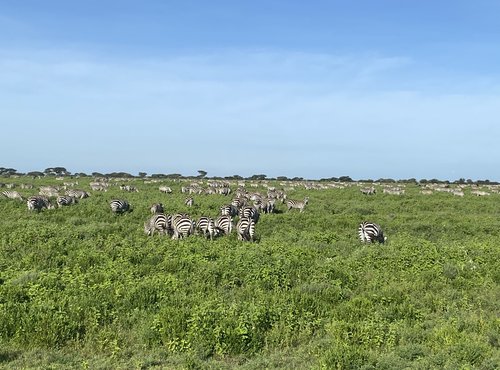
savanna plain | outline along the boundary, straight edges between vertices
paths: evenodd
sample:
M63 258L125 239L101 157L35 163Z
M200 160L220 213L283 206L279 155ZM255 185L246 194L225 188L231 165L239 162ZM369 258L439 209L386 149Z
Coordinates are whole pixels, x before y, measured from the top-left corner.
M304 182L245 181L245 191L266 194L270 187L283 189L289 199L309 199L303 213L278 201L274 213L260 214L253 242L239 240L234 232L211 240L196 234L177 241L159 234L149 236L143 231L153 203L162 202L166 213L186 212L195 219L201 216L217 217L221 206L230 203L239 184L230 182L231 194L192 194L194 205L188 208L180 188L196 181L204 188L209 180L158 180L145 179L111 180L107 191L90 191L91 178L18 178L0 179L4 183L14 183L22 197L37 194L41 185L62 186L64 181L77 182L74 187L88 191L91 196L69 206L29 212L25 201L0 197L0 368L49 369L376 369L500 369L500 195L488 187L481 187L489 196L473 195L474 185L464 185L462 197L443 190L422 195L422 184L404 184L404 195L383 193L384 184L375 184L376 194L364 195L357 183ZM356 232L361 221L371 221L381 225L387 238L386 244L361 243ZM108 203L115 198L128 200L133 211L113 214ZM127 192L119 188L124 183L135 186L138 192ZM160 193L160 185L170 186L172 194ZM19 188L21 183L32 183L33 189Z

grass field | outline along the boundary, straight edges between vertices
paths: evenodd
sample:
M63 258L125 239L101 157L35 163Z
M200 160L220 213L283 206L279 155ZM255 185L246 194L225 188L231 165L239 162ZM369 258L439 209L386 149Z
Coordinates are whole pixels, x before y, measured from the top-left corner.
M179 191L184 182L145 183L141 178L130 181L140 192L125 193L115 184L106 192L90 192L89 179L80 178L77 187L89 191L91 196L72 206L29 213L25 202L0 197L0 368L179 369L483 369L500 369L500 194L474 197L466 187L463 198L439 191L424 196L417 185L407 185L403 196L383 194L377 184L377 195L362 195L357 185L308 191L298 183L286 192L290 199L310 198L303 214L280 203L276 214L262 214L256 228L257 242L239 242L234 234L211 241L196 235L179 241L157 235L148 238L142 229L152 203L162 202L167 213L186 212L196 218L203 215L216 216L221 205L229 203L233 195L194 195L195 207L184 206L185 195ZM362 245L357 236L357 225L365 220L379 223L389 240L383 245ZM24 196L36 194L40 185L62 183L52 178L32 179L16 178L0 182L33 183L34 190L16 189ZM134 211L119 216L112 213L107 202L114 197L128 199ZM170 185L173 194L160 194L158 185ZM247 189L265 194L265 187ZM279 183L268 182L280 189Z

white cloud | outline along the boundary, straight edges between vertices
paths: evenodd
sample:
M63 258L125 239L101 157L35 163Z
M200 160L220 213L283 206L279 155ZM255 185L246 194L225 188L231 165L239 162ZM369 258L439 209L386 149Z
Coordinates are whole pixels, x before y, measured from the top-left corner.
M62 152L77 153L72 161L90 167L84 156L91 144L94 158L110 157L115 150L109 140L114 137L120 150L119 159L109 159L110 167L117 163L151 166L151 157L159 157L168 162L175 161L188 172L199 167L218 168L226 174L234 174L241 170L277 174L317 177L332 176L339 173L362 177L398 177L398 173L407 173L408 163L423 174L427 170L437 171L453 162L469 171L475 171L485 156L499 156L490 149L499 133L495 118L500 116L500 97L492 92L463 94L421 89L406 89L412 76L404 73L419 67L417 62L404 57L348 56L267 51L229 52L143 60L111 60L67 51L17 52L4 50L0 55L0 104L6 121L12 122L12 136L21 131L37 130L45 139L31 148L46 153L46 159ZM2 157L14 160L11 150L22 144L22 136L0 150ZM246 157L244 166L234 161L242 152ZM65 144L69 132L78 139ZM227 153L221 164L211 165ZM178 151L186 152L181 162ZM362 161L370 157L369 166Z

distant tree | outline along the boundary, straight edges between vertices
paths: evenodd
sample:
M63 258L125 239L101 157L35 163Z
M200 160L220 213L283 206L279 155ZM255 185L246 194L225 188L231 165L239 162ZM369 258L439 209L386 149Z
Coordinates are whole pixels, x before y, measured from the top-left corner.
M89 176L85 173L81 172L73 174L78 177L87 177Z
M200 178L204 178L207 174L207 172L203 170L198 170L197 172L200 174L196 177Z
M154 178L164 178L167 176L164 174L151 174L151 177Z
M105 175L101 173L97 172L92 172L92 176L95 177L105 177Z
M44 174L48 176L70 176L68 175L72 174L63 167L49 167L51 168L47 168L44 170Z
M175 173L171 174L168 174L164 177L169 178L177 179L175 178L180 178L184 177L180 174Z
M31 176L35 178L36 177L43 177L45 174L43 172L37 171L31 171L26 174L27 176Z
M287 181L288 179L288 177L286 176L280 176L276 177L276 180L281 181Z
M106 177L121 178L121 177L126 178L133 178L134 176L129 173L123 172L113 172L105 175Z
M139 172L138 175L140 178L143 178L147 176L147 173L145 172Z
M305 179L302 177L294 177L290 180L293 181L302 181Z
M225 176L224 179L231 180L243 180L244 178L242 176L238 175L234 175L230 176Z
M0 175L5 176L9 176L13 175L17 173L17 170L12 168L8 168L0 167Z
M351 177L347 176L341 176L340 178L339 176L339 181L344 182L351 182L353 181Z
M250 180L264 180L268 177L264 174L255 174L248 178Z

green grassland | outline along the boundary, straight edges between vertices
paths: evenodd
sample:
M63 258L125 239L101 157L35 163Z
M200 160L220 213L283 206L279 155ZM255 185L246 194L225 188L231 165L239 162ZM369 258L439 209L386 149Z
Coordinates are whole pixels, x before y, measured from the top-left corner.
M197 235L180 240L144 233L143 224L150 216L149 208L153 202L162 202L167 213L186 212L193 216L216 216L221 205L229 203L233 195L194 195L195 207L186 207L180 189L182 182L164 181L152 185L139 179L131 181L140 191L128 194L115 185L106 192L94 192L74 206L29 213L25 202L0 197L0 368L187 369L499 369L500 361L500 193L477 198L466 188L464 198L445 193L422 195L416 185L407 185L405 195L378 194L365 197L356 185L340 189L307 190L299 185L285 193L294 200L310 196L305 212L289 211L279 202L276 214L262 214L256 228L257 242L240 242L234 234L211 241ZM383 245L362 245L357 236L357 226L364 220L380 223L389 240ZM2 182L33 182L35 190L15 189L25 196L38 193L38 185L59 184L56 179L24 179L3 179ZM134 211L115 216L107 203L114 197L128 199ZM172 186L173 194L160 194L158 185ZM89 179L79 179L77 187L89 191ZM248 188L265 194L266 188Z

